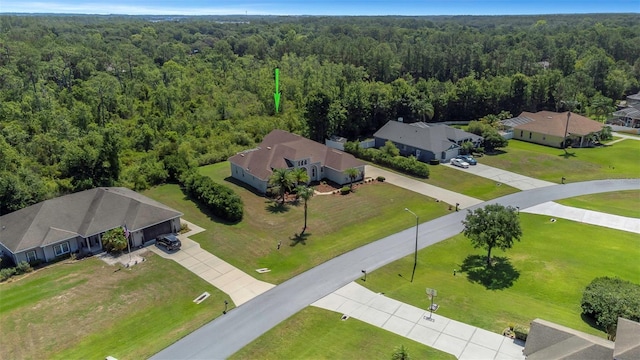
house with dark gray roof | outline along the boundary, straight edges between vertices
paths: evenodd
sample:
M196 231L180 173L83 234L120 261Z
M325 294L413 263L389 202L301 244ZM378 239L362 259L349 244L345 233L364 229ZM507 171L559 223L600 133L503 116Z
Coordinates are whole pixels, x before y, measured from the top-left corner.
M540 319L535 319L531 324L523 352L527 360L592 360L608 359L623 360L640 359L640 323L622 318L618 318L615 342Z
M11 257L16 264L22 261L32 262L37 260L48 262L71 253L77 253L83 255L101 252L103 248L101 238L106 231L126 226L130 233L129 242L131 247L142 246L145 242L154 240L159 234L177 232L180 228L180 218L183 214L158 202L126 188L116 187L102 187L67 195L44 201L0 217L0 250L5 255Z
M384 147L385 141L391 141L399 150L401 155L406 156L413 155L419 160L425 162L436 159L442 162L446 162L459 154L459 150L462 144L467 141L472 142L478 147L481 143L483 138L477 135L455 128L442 124L427 124L423 122L411 123L410 124L391 120L388 122L374 134L375 144L376 148Z
M360 174L354 181L362 180L364 176L364 162L357 159L352 155L305 138L282 130L272 130L263 140L257 148L241 152L229 158L232 177L251 186L261 193L266 193L269 179L275 169L296 169L301 168L306 169L310 182L327 179L341 185L348 184L351 180L345 173L346 169L354 168L358 169Z
M567 112L560 113L548 111L540 111L535 113L526 112L522 112L519 116L501 121L501 123L508 131L514 133L512 138L525 141L563 149L565 146L580 147L591 147L604 127L602 123L575 113Z
M625 105L620 108L612 114L615 117L609 121L610 123L621 126L633 128L640 128L640 91L639 93L627 96L626 100Z

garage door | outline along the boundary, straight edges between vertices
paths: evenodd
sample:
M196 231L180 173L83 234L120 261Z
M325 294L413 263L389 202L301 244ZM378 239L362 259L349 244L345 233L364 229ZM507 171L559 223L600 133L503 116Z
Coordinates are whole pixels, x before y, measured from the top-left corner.
M170 233L172 232L171 221L167 221L162 223L148 228L143 230L144 237L145 241L150 241L156 239L160 235Z

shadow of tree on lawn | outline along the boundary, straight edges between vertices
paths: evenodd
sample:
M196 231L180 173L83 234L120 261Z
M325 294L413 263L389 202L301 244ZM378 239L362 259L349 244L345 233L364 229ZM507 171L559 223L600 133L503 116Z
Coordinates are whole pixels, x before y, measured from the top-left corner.
M514 268L506 257L492 257L492 267L487 267L486 260L486 256L482 255L469 255L465 259L460 267L461 271L467 274L467 278L470 282L482 284L489 290L501 290L512 286L519 277L520 273Z
M284 204L283 204L279 201L270 201L272 200L268 201L267 202L266 210L271 213L275 214L276 213L282 213L290 211L289 210L289 205L288 207L286 203Z
M571 157L576 157L576 153L575 152L571 152L565 151L565 152L558 155L558 156L565 157L563 158L567 159Z
M290 246L293 247L299 244L304 245L306 245L306 239L312 234L310 233L299 234L297 233L293 235L295 236L288 238L292 241L291 242Z

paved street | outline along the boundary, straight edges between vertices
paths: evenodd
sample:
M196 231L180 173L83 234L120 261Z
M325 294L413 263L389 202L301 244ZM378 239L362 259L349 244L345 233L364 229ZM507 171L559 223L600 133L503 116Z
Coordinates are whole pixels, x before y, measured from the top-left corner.
M337 257L289 280L282 284L256 297L237 308L207 324L154 356L153 359L176 359L193 358L222 359L231 355L282 321L311 304L341 288L361 276L361 270L372 271L413 252L415 237L414 228L410 228ZM602 192L640 189L640 179L606 180L543 187L513 194L481 204L498 203L505 205L518 206L522 209L557 199ZM460 232L465 212L455 212L420 225L418 245L420 249L446 239ZM424 291L424 289L416 287L416 291Z

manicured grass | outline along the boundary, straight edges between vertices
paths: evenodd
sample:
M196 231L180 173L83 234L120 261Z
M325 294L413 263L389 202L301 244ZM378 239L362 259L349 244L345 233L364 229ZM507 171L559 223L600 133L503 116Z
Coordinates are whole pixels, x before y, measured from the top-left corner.
M563 150L516 140L509 140L509 146L503 149L505 152L498 155L489 155L481 158L482 163L524 175L553 182L560 183L563 176L570 182L615 178L640 178L640 161L636 161L640 153L640 141L632 140L625 140L609 146L594 148L569 148L567 156Z
M221 304L227 296L174 262L149 253L144 262L127 269L117 266L111 266L96 258L50 265L26 276L0 285L0 313L2 333L0 337L0 358L9 359L77 359L104 358L108 355L121 359L147 358L221 314ZM199 306L191 301L205 291L212 295Z
M555 202L565 205L617 215L636 218L640 218L640 191L635 190L625 191L604 193L588 195L559 200Z
M438 313L456 320L499 333L511 323L526 325L535 318L541 318L583 331L605 337L605 333L593 328L581 319L580 303L583 290L594 278L602 276L615 276L640 284L640 241L636 234L559 219L553 224L547 216L520 214L524 237L505 253L494 249L492 257L506 257L508 262L493 266L496 274L487 277L482 264L486 256L485 250L472 248L469 240L459 235L421 251L414 283L405 280L413 266L413 257L409 256L386 266L370 274L363 285L392 298L427 309L429 303L425 295L426 286L438 290L438 296L434 301L440 305ZM472 268L466 272L461 271L466 258L471 263L478 262L478 268ZM480 282L471 281L470 277L476 277ZM454 269L458 271L454 277ZM404 274L404 278L397 275Z
M272 329L232 356L230 359L381 359L390 359L396 347L403 345L412 359L455 359L454 356L434 349L427 346L352 318L345 321L340 320L341 314L313 307L308 307Z
M358 187L355 192L345 196L339 195L314 196L308 203L308 227L304 239L297 238L304 224L304 204L288 204L282 207L277 203L254 193L235 183L225 180L229 173L229 163L221 163L201 168L202 173L234 189L243 198L245 212L243 220L236 224L226 224L202 212L193 202L189 201L176 184L157 187L145 192L146 195L184 213L185 219L203 227L208 230L193 237L204 248L244 271L264 281L277 284L345 252L412 226L413 217L402 210L407 206L426 221L449 213L448 205L386 183L370 183ZM269 273L257 274L254 269L271 268ZM283 241L280 250L276 249L278 241Z
M433 166L429 165L430 175L429 179L421 179L426 183L463 194L472 197L483 200L488 200L514 193L520 190L504 184L498 185L495 181L472 174L454 169L449 168L448 166L438 165ZM485 157L476 159L481 163Z
M469 173L460 171L441 165L429 165L430 177L426 179L405 174L397 171L393 169L376 164L370 163L370 165L379 167L384 169L416 180L472 197L483 200L489 200L520 191L517 189L504 184L498 185L495 181Z

